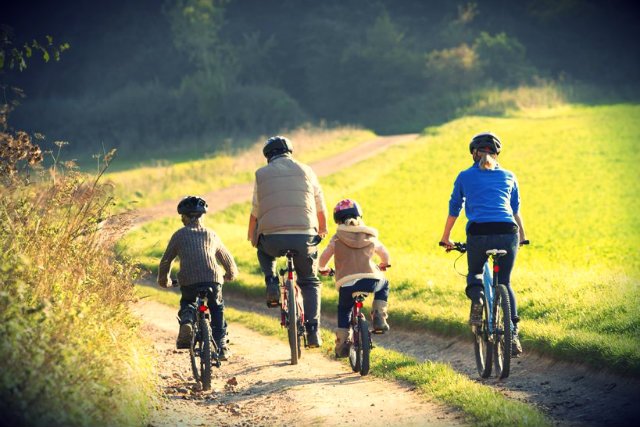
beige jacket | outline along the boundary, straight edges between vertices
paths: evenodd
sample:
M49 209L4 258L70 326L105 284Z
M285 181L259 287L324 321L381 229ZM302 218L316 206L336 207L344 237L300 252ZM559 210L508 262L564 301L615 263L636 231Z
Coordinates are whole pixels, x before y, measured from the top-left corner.
M297 162L289 156L286 155L273 160L267 165L257 170L255 174L256 181L254 191L253 214L257 219L256 234L298 233L303 234L316 234L319 228L317 213L325 210L323 196L316 176L309 166Z
M380 279L385 277L378 267L373 258L375 253L379 256L382 263L389 264L389 253L377 237L378 233L376 229L364 225L356 226L339 225L336 233L331 239L329 244L322 254L319 263L324 270L331 257L334 256L336 288L338 288L354 280L367 278Z

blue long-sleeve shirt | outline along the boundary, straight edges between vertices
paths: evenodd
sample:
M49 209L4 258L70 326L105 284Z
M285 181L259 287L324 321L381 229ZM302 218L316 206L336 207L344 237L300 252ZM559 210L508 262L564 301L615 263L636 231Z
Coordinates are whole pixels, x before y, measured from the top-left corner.
M477 162L473 166L459 173L455 181L449 204L449 215L458 217L464 204L465 213L469 223L506 222L516 223L513 215L519 213L520 201L517 180L515 174L498 166L493 170L486 170L480 169Z

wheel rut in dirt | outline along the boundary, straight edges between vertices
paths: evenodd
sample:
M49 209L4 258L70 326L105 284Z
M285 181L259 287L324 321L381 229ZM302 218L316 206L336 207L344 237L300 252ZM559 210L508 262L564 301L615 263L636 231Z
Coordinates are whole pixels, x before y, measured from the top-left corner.
M640 417L640 379L594 370L582 365L566 363L528 352L519 358L512 359L511 374L506 380L481 379L476 370L471 333L467 339L444 337L424 331L408 331L393 327L393 306L390 310L391 332L373 337L374 344L412 356L419 360L446 363L458 372L480 383L494 388L507 397L536 406L558 425L594 426L611 425L635 425ZM226 305L237 309L275 316L274 312L265 307L262 301L249 300L233 293L232 286L226 290ZM335 328L335 315L323 315L322 327ZM365 308L370 302L369 298L365 303Z

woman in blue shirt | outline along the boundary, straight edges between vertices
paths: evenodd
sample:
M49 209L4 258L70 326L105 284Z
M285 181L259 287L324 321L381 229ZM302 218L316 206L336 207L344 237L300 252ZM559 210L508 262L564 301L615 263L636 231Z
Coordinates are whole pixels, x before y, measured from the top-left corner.
M507 251L506 255L500 259L500 275L509 292L512 320L515 326L512 355L516 356L523 352L517 333L519 318L517 314L516 299L510 283L510 276L514 263L518 248L526 239L523 223L519 214L520 200L517 180L515 174L499 167L497 157L501 150L501 143L498 137L491 133L481 133L472 138L469 147L474 163L471 167L458 173L449 203L449 215L446 221L441 241L448 249L454 248L450 238L450 233L463 206L468 220L466 228L468 269L466 293L471 302L470 324L477 325L481 324L483 298L484 294L482 281L483 267L487 259L486 251L490 249L503 249Z

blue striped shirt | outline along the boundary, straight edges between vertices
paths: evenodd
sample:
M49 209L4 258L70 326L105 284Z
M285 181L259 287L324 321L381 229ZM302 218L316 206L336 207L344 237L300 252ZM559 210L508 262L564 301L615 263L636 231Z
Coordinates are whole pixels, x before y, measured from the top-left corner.
M513 215L519 213L520 201L517 180L515 174L498 166L493 170L486 170L480 169L477 162L473 166L459 173L455 181L449 204L449 215L458 217L464 204L466 216L469 222L483 223L490 222L510 222L516 224Z

